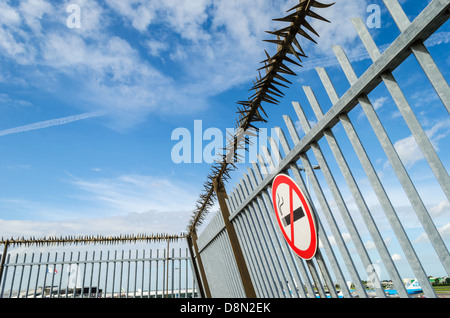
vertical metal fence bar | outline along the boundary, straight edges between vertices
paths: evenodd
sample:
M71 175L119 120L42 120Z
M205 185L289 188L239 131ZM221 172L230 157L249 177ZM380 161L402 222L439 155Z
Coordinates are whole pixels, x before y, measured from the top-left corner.
M77 293L77 284L80 271L80 263L81 251L78 252L76 267L75 282L75 284L73 294L73 298L75 298ZM80 290L81 296L83 293L83 288L81 288L81 292Z
M69 284L69 278L70 274L69 273L67 279L66 283L65 298L68 298ZM73 253L74 252L70 252L69 261L70 263L68 264L71 264ZM69 266L69 270L70 272L70 268Z
M186 249L186 253L185 270L185 298L188 298L188 281L189 277L188 266L188 262L187 255L188 257L188 252ZM193 285L193 289L194 287L196 285ZM194 274L193 276L195 276Z
M391 72L384 72L381 77L416 141L446 195L448 200L450 200L450 179L447 172L434 148L417 119L408 102ZM369 54L374 62L378 59L380 53L377 47L361 19L353 17L352 22ZM419 219L422 221L423 225L434 245L438 253L443 253L444 256L449 254L442 247L443 243L439 236L433 224L429 224L428 217L425 221L425 215L419 215Z
M275 297L274 286L270 282L270 281L274 282L268 270L267 265L264 258L261 253L260 243L255 234L256 228L249 214L245 208L245 212L242 215L242 220L246 220L243 222L243 226L246 230L248 234L250 246L251 249L254 253L256 261L255 264L259 269L260 276L259 278L261 281L268 296L266 297ZM237 185L237 189L240 194L242 198L242 202L245 200L246 196L244 192L243 180L241 179L239 184Z
M107 297L108 289L107 290L109 278L108 274L109 274L110 255L110 251L108 249L106 259L106 272L105 276L106 276L104 287L105 293L105 297Z
M84 265L83 268L82 282L80 298L84 298L84 290L86 274L87 263L88 255L88 251L86 251L83 264Z
M29 269L29 276L27 282L27 286L26 291L25 298L28 298L29 287L31 282L31 280L32 268L33 268L30 264ZM34 251L31 255L31 263L33 263L34 259L35 252L34 254Z
M148 273L149 281L148 286L149 294L149 298L151 298L151 294L152 290L151 286L152 280L152 250L150 250L150 252L149 259L150 257L149 264L149 275Z
M337 298L339 297L334 284L330 276L329 270L328 269L325 263L325 261L320 250L320 249L317 250L315 258L321 273L326 285L331 298Z
M356 269L347 247L338 228L335 220L321 187L313 170L312 166L306 153L300 154L300 155L300 156L307 175L319 200L324 214L337 245L345 264L350 276L357 291L359 297L366 298L367 294Z
M320 284L316 284L320 297L326 297L325 292L314 265L311 261L307 261L307 264L310 269L310 271L313 276L315 281L320 282ZM327 274L328 274L328 270L323 270L322 272L324 279L328 283L330 295L337 296L337 295L334 291L334 287L329 278ZM276 154L278 158L281 158L281 153L279 148L273 137L269 137L270 145L271 143L272 152ZM276 132L279 138L279 142L285 147L288 147L287 140L283 139L284 133L281 129L277 127ZM320 262L320 268L325 269L322 267L326 264ZM316 255L321 253L318 250L318 253L316 251ZM316 259L317 261L317 256Z
M315 298L315 294L314 289L309 278L302 260L297 256L293 254L291 249L286 241L283 236L279 227L275 226L276 231L278 235L281 239L282 245L286 255L288 256L288 260L292 263L290 263L291 268L296 268L298 267L305 283L303 286L301 279L299 277L299 288L302 293L305 293L305 285L309 294L309 297L306 293L304 296L306 297ZM276 223L275 217L275 213L273 209L273 201L272 203L271 195L264 191L263 190L263 195L267 203L267 208L269 209L273 222ZM258 159L260 167L264 167L266 163L261 155L258 155ZM262 181L262 175L256 165L255 169L259 174ZM271 193L271 188L267 190ZM297 266L294 265L297 264Z
M162 275L162 298L165 298L166 296L166 269L167 263L166 265L167 259L166 252L168 255L168 250L166 249L163 250L163 254L162 265L163 263L162 270L163 270Z
M41 264L42 260L42 252L40 252L39 255L39 259L37 267L37 275L35 285L34 294L34 298L38 297L37 296L38 285L40 273Z
M275 159L278 163L279 162L281 161L282 157L280 150L277 143L273 138L274 137L268 137L269 143L270 145L272 150L270 151L267 147L263 146L261 148L264 155L268 163L269 162L273 162ZM274 218L275 217L275 213L273 210L273 203L270 198L268 202L271 202L271 210L273 214ZM286 245L286 248L290 251L288 252L292 254L291 248L287 247L287 243L285 241L283 237L282 239ZM301 260L297 257L296 256L297 263L301 262ZM260 164L262 164L261 161L262 161L262 157L260 157ZM274 220L273 218L274 222L276 222L275 218ZM272 196L270 195L269 194L269 198Z
M230 219L230 212L226 203L226 199L227 195L225 187L223 184L222 179L215 179L213 182L215 191L217 195L217 199L220 207L222 218L233 254L242 282L245 292L247 297L252 298L256 297L253 284L242 251L234 226Z
M45 288L46 284L47 274L49 271L49 264L50 258L50 254L48 251L47 256L47 264L44 268L45 272L44 273L44 280L42 286L42 291L41 298L44 298L45 294Z
M178 255L179 255L178 264L178 292L177 297L180 298L181 298L181 261L182 255L181 248L179 248Z
M114 253L113 270L112 288L112 298L114 298L115 289L116 273L117 256L117 250L115 250Z
M280 287L281 280L278 276L278 272L274 270L273 264L269 260L267 256L266 258L267 253L261 253L263 251L267 251L268 249L264 235L263 235L261 226L259 220L256 215L256 212L251 204L249 204L246 210L250 221L250 225L253 229L253 233L255 238L256 247L260 253L260 261L261 259L263 265L266 270L266 274L274 293L276 292L278 297L283 297L283 290L281 286ZM246 198L250 195L251 191L248 178L248 176L244 174L244 177L241 181L241 186Z
M421 199L402 162L398 154L389 138L374 109L367 96L363 95L358 99L365 113L393 168L404 190L417 214L425 215L429 220L429 215ZM342 48L336 46L334 47L335 53L350 83L354 83L357 79L356 75ZM450 269L449 260L448 262L443 262L444 267L449 274ZM440 257L445 259L445 253ZM428 222L432 222L430 219Z
M239 240L242 244L244 255L250 274L255 290L258 296L262 295L262 292L259 279L258 278L257 269L255 266L253 252L249 249L248 240L248 233L241 227L242 220L240 216L233 219L233 223L235 224ZM235 189L231 194L229 203L230 202L234 210L239 206L238 195Z
M103 251L100 251L99 258L99 262L97 274L97 283L96 298L99 298L100 292L100 280L102 271L102 267L104 262L103 261ZM105 291L105 296L106 294L106 289ZM107 280L107 277L106 278Z
M261 290L260 283L258 279L257 269L255 266L254 255L249 247L248 238L248 234L245 230L241 225L243 220L240 217L233 220L233 224L235 224L237 234L240 241L242 245L244 255L250 274L255 290L258 296L261 295ZM240 199L236 189L234 189L230 197L230 202L234 210L239 205Z
M122 298L123 283L123 279L124 261L124 250L122 250L122 254L120 260L120 266L119 283L119 298Z
M287 269L283 270L280 259L281 259L281 254L277 253L274 242L274 237L269 234L269 231L266 218L263 212L263 208L260 203L260 199L258 195L255 201L251 203L256 213L255 215L258 220L260 220L260 224L262 231L262 236L265 242L267 250L268 251L273 268L283 288L282 292L284 297L293 297L294 293L298 298L298 293L296 289L290 290L289 286L295 287L295 284L293 283L292 276ZM248 173L245 177L249 178L248 183L252 189L256 188L256 182L253 170L248 167Z
M93 251L92 256L92 260L90 264L91 264L90 269L90 274L89 285L88 294L89 292L88 298L92 298L92 289L93 277L95 262L95 251ZM86 266L87 268L87 264L86 262Z
M306 282L306 286L308 290L310 299L311 298L315 298L315 294L313 286L311 284L311 280L310 282L309 277L306 273L306 271L303 262L298 256L294 256L292 252L285 239L283 238L282 239L282 241L287 252L295 261L299 268ZM273 203L271 197L272 196L265 193L266 199L268 203L271 207L271 213L273 217L275 219L275 215L273 209ZM258 160L261 167L266 165L266 164L262 156L258 154ZM281 234L281 230L276 225L277 233L279 233L280 237L284 236ZM268 154L269 156L268 150L263 148L263 152L265 152L267 157ZM303 288L305 287L301 286L303 290Z
M145 258L146 260L145 253L145 249L143 249L142 252L141 270L141 293L140 298L144 298L144 292L145 274ZM150 293L150 290L147 292Z
M172 256L170 260L171 268L171 274L170 278L171 284L171 298L173 298L174 292L174 261L175 253L174 255L174 250L172 247Z
M129 285L130 287L130 280L131 262L131 250L129 250L129 253L127 265L127 288L125 292L126 292L126 298L130 297L129 296L130 290Z
M57 264L56 266L57 258L58 253L56 252L55 252L53 268L53 273L51 281L50 292L50 298L53 298L53 289L54 285L55 273L57 273L57 268L56 270Z
M306 193L310 203L312 206L314 211L317 216L318 230L319 238L325 250L332 267L337 280L338 280L340 288L345 298L352 298L352 295L349 290L344 277L343 274L327 236L312 200L309 192L306 186L300 173L299 167L295 164L291 164L290 167L295 179L303 192ZM292 120L290 117L285 115L283 117L291 138L294 144L298 144L300 141ZM284 140L282 135L279 135L282 141L282 145L289 147L286 141ZM323 264L322 262L318 263L322 266ZM325 269L323 272L326 273Z
M226 266L229 273L230 280L231 286L231 295L237 298L241 298L245 297L245 292L243 292L243 288L241 280L239 274L236 269L237 269L232 252L231 247L225 236L223 242L224 259L224 263ZM237 234L240 243L239 234ZM244 249L242 248L242 249L244 253ZM245 253L244 258L245 260ZM251 278L251 273L250 276Z
M399 241L404 246L406 255L412 260L410 263L416 269L415 272L417 278L427 292L430 297L436 297L433 289L427 278L419 260L413 249L397 215L396 214L392 205L376 173L352 124L350 119L347 114L342 114L339 118L356 152L358 157L362 164L365 171L368 176L374 190L381 201L383 208L389 212L388 218L394 223L400 236ZM335 90L330 81L326 79L326 75L323 71L319 73L322 77L322 81L325 83L325 87L334 104L338 98Z
M192 275L192 286L196 286L195 285L196 283L196 280L195 275ZM196 291L197 290L193 287L192 292L191 291L192 298L195 298Z
M316 254L316 260L320 269L329 291L332 298L337 298L338 296L326 265L319 249ZM310 195L304 186L303 182L298 166L295 164L290 164L289 169L294 176L294 179L301 185L302 191L306 194L307 198L311 205L311 206L315 212L314 205L310 197ZM277 135L284 152L286 154L290 153L291 150L283 130L280 127L277 131ZM283 116L289 131L293 136L292 140L299 142L299 139L293 125L291 118L288 116Z
M21 298L20 296L21 292L23 279L23 275L25 270L25 267L26 253L24 253L23 261L21 266L20 267L20 276L18 289L17 294L17 298Z
M158 276L159 270L159 250L157 250L156 260L156 264L155 269L156 270L155 281L156 285L155 290L155 298L158 298L158 282L159 274Z
M267 269L267 265L265 259L261 258L261 253L260 255L261 248L259 243L258 238L255 234L256 229L252 218L251 213L247 207L241 214L240 220L241 222L241 226L247 234L249 244L249 248L254 256L254 265L258 270L259 275L257 276L261 286L265 286L261 290L267 295L272 295L272 290L270 287L271 285L268 280ZM242 201L245 200L244 190L242 184L242 179L240 184L238 186L238 191L241 195L243 199Z
M250 234L245 224L246 224L245 220L243 215L241 214L239 218L235 219L235 221L239 228L239 230L243 235L244 239L244 243L246 247L246 253L249 257L248 260L249 260L247 264L250 266L250 271L253 272L253 281L257 287L258 297L268 297L267 290L264 286L264 282L261 279L262 276L260 268L257 261L256 255L251 243ZM239 206L243 201L242 195L237 188L234 192L235 195L234 197L236 200L236 205Z
M137 284L137 279L138 275L137 277L138 269L138 250L135 250L135 256L136 254L135 258L136 260L134 261L135 265L135 269L134 273L135 271L134 287L134 291L133 295L135 299L136 298ZM142 290L141 291L142 293Z
M226 274L222 276L222 280L224 277L228 278L228 283L220 284L225 286L226 290L225 294L227 294L232 297L236 297L233 290L236 290L236 286L234 286L233 277L231 269L228 263L229 260L233 259L233 254L228 254L226 247L229 243L228 244L227 237L223 231L217 238L217 243L220 247L219 251L223 251L220 256L220 259L217 260L221 267L221 272Z
M2 275L2 282L0 292L0 298L3 298L4 296L4 290L6 285L6 281L8 277L7 274L9 266L10 260L10 254L4 253L4 255L2 255L2 261L4 261L5 262L1 265L4 269L3 273L1 273Z
M342 152L331 129L326 129L324 132L325 137L329 145L353 197L363 219L371 235L383 262L400 296L407 297L407 293L399 273L389 253L382 237L369 210L365 201ZM317 119L320 120L323 116L323 112L311 88L305 86L304 90L312 107ZM336 53L338 48L333 47Z
M277 252L278 255L282 255L283 264L286 266L286 270L294 276L293 279L297 279L298 286L292 281L294 291L295 290L299 289L301 295L305 298L307 297L302 280L299 275L302 275L306 281L306 285L312 287L309 283L309 279L304 271L303 263L297 258L295 259L286 241L282 237L281 230L276 224L275 216L271 199L267 191L271 191L268 188L266 191L262 191L262 197L257 200L263 208L264 213L265 212L271 234L277 244L275 245L283 252ZM258 164L254 163L253 166L253 173L259 185L263 180L263 176L259 168ZM299 266L301 274L299 273L299 269L296 265L296 261ZM258 157L259 161L263 160L262 157Z
M353 145L370 181L381 204L395 233L416 276L420 283L423 284L424 290L427 297L433 297L435 294L431 286L419 259L416 254L396 213L393 206L384 189L358 137L348 116L341 116L341 121ZM429 288L425 285L430 285L430 288Z
M290 292L292 297L299 297L292 271L287 262L286 257L279 242L277 238L278 238L273 225L268 211L263 200L265 199L259 195L258 195L255 202L259 207L259 212L263 221L264 229L264 234L268 239L268 243L272 243L270 249L275 257L274 258L274 262L276 265L276 270L282 273L286 276L286 282L287 286L286 292ZM253 185L254 189L260 184L257 179L257 175L254 170L258 168L254 162L253 169L248 168L248 174L250 177L250 181ZM297 274L297 279L301 285L301 279ZM306 297L303 290L303 296Z
M62 255L61 262L61 270L58 285L57 298L60 298L61 296L61 292L62 286L61 288L64 271L64 267L65 255L65 250ZM55 261L56 263L57 259L55 256Z
M450 89L444 77L439 69L422 41L417 41L412 44L410 48L422 68L448 112L450 113ZM383 0L387 8L401 32L404 32L411 24L408 18L397 0Z
M262 287L262 283L260 279L261 276L259 267L257 265L257 260L253 249L250 240L250 235L246 226L245 225L245 218L241 214L239 217L234 219L233 222L236 227L238 235L241 239L244 251L244 256L246 260L247 265L249 268L250 275L257 295L259 297L264 294L264 288ZM240 201L239 196L236 190L235 194L235 198Z
M324 175L326 181L340 212L342 218L351 237L360 258L365 268L369 268L373 264L365 248L358 231L344 201L331 171L320 147L317 142L311 144L312 149L320 167ZM303 110L297 102L294 102L293 104L300 121L302 127L306 134L311 130L310 125ZM382 298L386 298L384 291L381 286L377 284L374 288L378 297Z
M9 298L13 297L12 296L13 288L14 288L14 284L16 273L16 269L18 261L18 258L19 254L16 254L16 255L13 268L12 278L10 288ZM3 290L0 296L1 296L0 298L2 298L4 294L3 295ZM2 256L3 258L3 255Z
M225 244L226 250L230 256L227 258L231 271L232 276L231 278L233 283L235 287L233 289L236 298L243 298L246 296L242 284L241 280L236 270L236 266L234 262L233 262L231 246ZM243 239L239 230L235 225L234 219L229 221L233 223L233 226L235 226L237 238L241 246L244 259L248 269L250 277L253 284L253 278L250 267L248 263L245 249L243 245ZM231 193L226 200L225 200L231 216L234 212L234 206L231 200ZM255 291L256 293L256 288L254 285Z
M340 287L340 289L346 298L351 298L353 297L349 290L344 276L341 268L336 258L336 256L332 248L327 235L321 221L316 212L316 220L318 227L319 240L322 244L332 268ZM300 173L300 168L296 165L291 165L290 167L295 179L303 193L307 193L308 198L312 205L314 211L317 211L312 203L311 197L307 190L307 188ZM328 271L321 255L318 260L318 264L321 271L327 282L330 291L334 288L334 284L330 284L331 278L327 276L329 272ZM319 249L318 252L322 255Z

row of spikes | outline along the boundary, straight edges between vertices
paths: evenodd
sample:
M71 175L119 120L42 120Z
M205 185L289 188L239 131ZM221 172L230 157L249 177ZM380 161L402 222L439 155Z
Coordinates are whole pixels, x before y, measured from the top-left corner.
M196 203L196 211L207 211L214 206L214 203L216 196L213 185L213 180L219 176L224 183L231 179L230 173L238 168L234 165L244 158L242 155L237 152L240 150L248 151L248 146L252 144L248 136L258 136L250 129L244 132L242 129L238 129L239 131L235 134L227 136L227 148L221 150L226 154L219 155L219 159L216 160L212 167L211 172L207 177L203 187L204 187L203 192ZM191 219L190 224L195 224L198 226L202 225L207 213L195 213Z
M277 53L272 57L265 51L267 59L261 62L265 64L259 71L259 76L251 89L257 91L246 101L238 101L238 107L237 134L228 139L228 145L225 154L214 163L211 173L207 176L207 180L204 184L204 189L196 205L193 216L187 228L188 232L195 231L197 226L201 225L212 207L216 198L213 185L213 180L220 177L224 183L230 178L229 173L237 168L233 163L239 160L238 149L246 149L245 145L249 143L247 139L239 137L239 133L252 131L258 133L259 129L254 124L258 122L266 122L267 114L261 104L266 103L279 105L277 98L284 97L283 93L279 87L289 88L286 84L293 84L279 73L296 76L296 73L286 66L285 61L301 67L301 57L307 57L296 36L300 35L310 41L317 43L305 30L305 29L317 36L320 36L306 20L306 16L326 22L330 22L310 9L314 8L327 8L334 4L325 4L312 0L300 0L298 4L286 12L295 11L284 18L275 19L273 21L290 22L290 26L279 30L266 32L276 36L277 40L264 40L277 45ZM261 76L261 70L267 71L265 77ZM298 59L299 63L288 56L289 54Z
M80 236L52 237L36 238L34 237L26 239L24 237L16 239L15 238L7 239L0 239L0 245L17 246L47 246L72 245L104 244L108 245L132 243L145 242L145 243L156 242L176 242L182 239L186 238L186 234L183 233L179 235L161 234L151 235L143 234L133 235L107 236L94 235Z
M317 36L320 36L306 20L306 16L323 21L329 22L329 21L311 10L311 7L322 8L326 8L334 4L323 4L316 1L301 1L299 4L288 11L297 10L285 18L276 19L274 21L291 22L291 25L280 30L272 31L267 32L276 36L277 40L263 40L267 42L277 44L277 52L274 56L270 56L266 51L266 59L260 63L265 64L257 71L266 70L266 76L259 76L251 89L256 92L247 100L239 102L238 113L240 114L239 125L244 129L251 127L255 128L252 123L259 122L266 122L267 114L262 106L263 102L276 105L280 104L278 98L282 98L285 94L281 91L281 87L288 88L287 84L293 84L283 76L287 75L296 76L296 73L289 68L285 63L287 62L300 67L302 62L301 57L307 57L299 42L296 37L298 35L314 43L318 43L305 31L307 30ZM288 54L298 59L299 63L289 57Z

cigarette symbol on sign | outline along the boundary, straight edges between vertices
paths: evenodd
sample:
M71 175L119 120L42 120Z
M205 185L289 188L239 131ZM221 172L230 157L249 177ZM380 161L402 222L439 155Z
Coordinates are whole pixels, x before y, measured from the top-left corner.
M278 192L277 194L278 210L280 213L283 226L286 227L290 226L292 221L295 222L299 220L304 217L305 217L305 213L302 207L301 206L295 210L293 212L293 218L292 218L290 213L289 212L286 216L282 216L284 215L282 208L285 204L284 199Z
M305 214L301 206L294 211L293 212L293 222L295 222L299 220L304 217L305 217ZM291 225L291 215L288 215L284 217L283 216L282 221L283 225L286 227Z

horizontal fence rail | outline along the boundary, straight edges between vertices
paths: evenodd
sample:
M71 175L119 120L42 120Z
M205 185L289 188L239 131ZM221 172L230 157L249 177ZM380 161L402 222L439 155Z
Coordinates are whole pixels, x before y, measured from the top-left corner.
M381 224L388 223L426 297L435 298L436 294L432 287L415 247L410 239L394 204L374 165L368 151L373 145L366 144L349 113L359 108L375 136L404 192L407 202L429 240L435 254L446 273L450 276L450 254L424 201L392 142L393 138L380 120L369 94L380 86L384 86L424 157L437 183L445 197L450 201L450 180L446 169L399 85L393 73L411 55L416 59L442 104L445 117L449 114L449 86L423 42L448 20L450 1L433 0L415 20L411 23L396 0L383 0L402 34L381 54L361 19L352 19L353 26L374 63L358 78L344 50L339 45L332 48L350 87L345 94L339 96L330 77L324 68L317 68L317 73L326 95L333 106L326 112L312 87L304 86L303 90L309 105L292 102L296 118L285 115L286 131L277 127L277 138L269 137L269 147L263 147L257 162L252 165L226 197L226 208L230 214L228 218L236 232L257 297L313 297L373 297L384 298L390 295L380 281L379 273L374 269L376 261L364 243L356 219L364 224L397 297L411 297L381 233ZM305 261L293 254L278 226L272 202L272 182L278 174L288 174L295 180L311 204L316 217L320 247L314 259ZM199 236L196 258L204 270L202 284L208 286L211 297L246 297L239 266L233 255L231 239L221 213L217 213ZM353 148L353 153L367 181L363 190L355 175L356 163L349 164L350 154L342 151L344 142ZM368 192L373 193L383 214L382 218L375 215L366 198ZM349 193L356 209L350 207L344 193ZM343 228L351 239L352 251L343 233ZM300 139L297 126L306 134ZM357 265L361 263L365 271L361 272ZM364 281L371 277L369 287ZM316 118L307 117L312 112Z
M19 253L11 252L6 256L2 281L0 288L0 298L193 298L198 297L195 277L192 273L191 260L187 249L155 250L123 250L52 252L25 252Z

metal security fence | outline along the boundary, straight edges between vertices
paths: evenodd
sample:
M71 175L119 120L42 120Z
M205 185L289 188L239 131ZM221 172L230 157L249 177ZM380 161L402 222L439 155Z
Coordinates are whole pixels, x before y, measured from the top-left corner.
M401 33L382 54L360 18L351 21L374 63L358 78L343 49L337 45L332 48L350 86L346 93L339 96L325 68L317 68L318 75L333 107L325 113L311 87L303 87L310 108L297 102L292 104L298 118L284 117L287 133L279 128L277 138L269 138L270 149L264 146L258 157L259 162L252 165L228 195L221 180L215 180L214 186L221 209L197 238L194 232L191 244L194 248L195 264L204 297L361 297L387 298L389 294L381 283L375 262L364 243L355 219L362 220L368 231L397 297L409 297L408 291L379 228L388 223L426 297L432 298L436 296L418 254L392 201L367 151L374 145L365 143L357 131L349 112L360 107L374 134L407 198L410 209L414 211L443 268L450 276L450 255L429 211L399 155L386 128L382 123L369 96L379 85L384 85L427 162L446 198L450 200L450 180L445 167L392 73L409 57L413 55L441 100L446 117L449 113L450 94L448 84L423 43L448 20L450 5L449 0L433 0L415 20L410 22L397 0L383 0ZM272 201L272 181L282 173L292 177L307 196L316 218L320 246L315 257L306 261L293 254L277 223ZM349 165L349 154L342 152L343 142L351 144L359 165L368 181L363 190L355 177L355 164ZM374 194L384 217L375 216L364 194L370 191ZM350 194L357 210L355 215L344 198L343 192ZM345 226L355 249L350 250L342 231ZM305 113L311 109L316 118L313 128ZM306 136L300 138L295 123L300 124ZM364 273L355 265L363 263ZM370 282L369 286L362 281L368 278ZM338 225L338 217L345 225ZM341 134L335 134L337 125Z
M191 259L186 249L144 250L116 250L45 252L11 252L6 256L0 290L0 298L193 298L198 297L197 292L195 278L191 270Z

